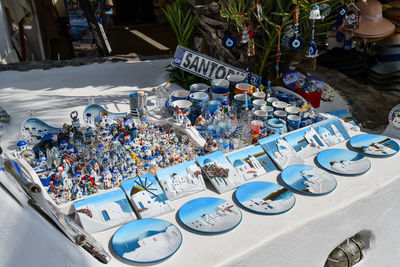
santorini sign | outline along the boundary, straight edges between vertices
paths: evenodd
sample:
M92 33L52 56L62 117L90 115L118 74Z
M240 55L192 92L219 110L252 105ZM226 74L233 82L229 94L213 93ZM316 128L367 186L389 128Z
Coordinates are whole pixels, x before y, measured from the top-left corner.
M180 68L185 71L209 80L216 79L226 79L230 75L242 75L250 78L249 80L252 84L256 84L258 80L258 76L252 73L234 67L210 57L199 53L181 46L177 46L174 57L171 64L176 67Z

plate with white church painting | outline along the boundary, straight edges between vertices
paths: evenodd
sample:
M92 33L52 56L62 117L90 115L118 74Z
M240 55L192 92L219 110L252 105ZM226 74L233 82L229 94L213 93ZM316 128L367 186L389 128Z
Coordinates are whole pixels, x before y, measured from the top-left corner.
M319 153L316 158L319 165L325 169L332 172L343 175L358 175L362 174L366 172L370 169L371 165L369 159L362 155L353 151L342 149L329 149Z
M190 229L197 232L209 234L216 234L226 232L231 230L238 226L242 219L242 215L240 210L233 202L218 198L208 197L199 198L189 201L182 206L178 213L178 217L183 224Z
M239 187L235 192L235 197L239 204L245 208L256 213L265 214L271 214L269 215L280 214L286 212L294 206L295 202L295 198L292 192L285 188L277 184L268 182L260 181L253 182L247 183Z
M337 184L336 180L333 175L321 169L314 166L306 165L293 165L283 170L281 174L282 181L291 189L298 192L309 195L322 195L327 194L331 192L335 189Z
M174 225L167 221L156 219L141 219L127 224L121 227L116 231L111 240L111 245L116 254L123 259L137 263L153 263L162 261L172 256L180 247L182 243L182 235L179 229Z
M395 155L399 150L399 145L395 141L388 137L380 135L370 134L361 134L351 138L349 142L350 146L359 152L369 156L382 157L386 157Z

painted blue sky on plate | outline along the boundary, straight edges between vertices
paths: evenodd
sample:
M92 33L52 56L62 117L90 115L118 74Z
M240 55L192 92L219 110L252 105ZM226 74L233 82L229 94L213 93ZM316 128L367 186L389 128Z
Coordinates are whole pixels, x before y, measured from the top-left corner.
M278 190L283 188L283 187L277 184L273 183L258 181L256 182L252 182L245 184L241 186L236 190L235 195L236 199L241 203L245 202L251 199L263 199L270 194ZM289 191L287 191L287 192L281 195L277 198L277 200L282 199L289 199L294 195Z
M171 178L171 175L175 173L180 176L183 175L187 174L187 168L196 164L195 161L191 160L180 164L178 165L171 166L163 169L157 170L156 173L157 176L160 181L164 179Z
M300 173L300 171L305 170L311 170L315 168L317 168L316 167L308 165L295 165L287 168L282 171L281 177L284 182L291 187L297 190L301 190L306 188L308 187L303 184L304 181L306 181Z
M178 214L181 221L185 223L188 223L198 218L204 214L210 214L215 213L215 207L216 207L226 202L226 200L217 198L205 197L207 198L198 198L190 201L184 204L180 209Z
M234 153L227 155L228 160L233 164L234 161L238 159L244 160L246 158L250 155L255 155L261 153L265 153L264 155L257 157L257 159L266 170L268 172L272 171L276 169L276 167L272 161L268 156L264 150L260 145L256 145ZM266 167L264 163L263 163L265 160L266 164Z
M280 139L283 137L278 134L274 134L276 135L269 136L258 141L259 143L262 147L268 154L273 160L275 158L274 153L278 151L276 144L276 140Z
M202 167L205 165L204 162L206 159L210 159L212 161L217 161L218 163L225 164L229 164L229 163L224 154L220 151L216 151L216 152L206 155L196 158L196 160L201 167Z
M364 158L364 156L358 153L352 151L341 149L329 149L319 153L317 156L317 160L319 164L329 169L331 168L330 162L337 161L335 162L340 162L341 160L350 161L355 161Z
M81 207L85 206L89 204L93 204L95 206L101 206L107 203L113 202L117 202L122 200L126 200L126 197L122 189L116 189L116 190L97 195L76 201L74 203L75 208L79 209Z
M354 147L359 147L371 145L373 143L377 143L390 138L385 136L380 135L368 134L361 134L356 136L355 136L350 139L350 145ZM396 150L398 150L399 147L398 144L392 140L395 144L397 144L397 149L393 147L392 148Z
M299 143L300 140L304 139L305 133L309 131L310 129L310 127L305 127L307 128L303 128L295 132L290 133L286 135L285 135L284 139L294 148L296 152L300 151L301 147L305 147L309 144L308 143L305 139L303 142Z
M155 190L151 191L157 195L161 194L165 194L164 193L153 174L149 173L140 177L141 178L138 177L121 182L121 186L128 195L129 195L131 190L135 185L140 187L140 183L138 184L137 185L136 181L139 181L140 178L144 184L146 177L147 179L147 184L148 186L151 182L152 183L151 188L157 189Z

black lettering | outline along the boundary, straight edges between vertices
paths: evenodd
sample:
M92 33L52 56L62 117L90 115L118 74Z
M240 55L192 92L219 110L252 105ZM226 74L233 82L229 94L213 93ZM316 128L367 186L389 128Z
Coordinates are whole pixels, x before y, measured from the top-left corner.
M199 68L199 72L201 72L202 70L203 75L206 75L208 71L210 65L210 61L208 61L207 65L205 64L206 60L203 58L200 64Z
M218 67L216 71L215 76L217 79L221 79L226 77L226 68L223 66L219 66L221 67ZM221 73L222 71L222 75Z
M185 62L183 63L183 67L187 68L189 67L191 63L190 59L193 55L189 53L188 53L185 58Z
M193 69L194 67L194 71L197 72L198 72L197 68L198 69L199 58L200 57L196 56L189 68L189 69Z
M211 78L213 77L213 75L215 68L219 65L217 63L213 62L212 61L211 66L210 72L208 76Z
M235 71L231 69L230 70L229 68L226 76L232 75L235 74Z

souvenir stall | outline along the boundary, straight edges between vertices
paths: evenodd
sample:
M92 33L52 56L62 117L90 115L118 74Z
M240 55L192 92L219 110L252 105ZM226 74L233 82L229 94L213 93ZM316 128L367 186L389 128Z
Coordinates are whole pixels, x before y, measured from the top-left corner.
M171 60L113 64L114 73L105 71L112 63L65 70L86 82L83 86L74 86L68 79L61 86L55 78L62 70L53 70L40 76L40 81L30 73L19 75L18 79L30 77L35 91L4 89L4 117L11 121L0 144L4 150L1 156L0 182L7 221L0 221L16 232L30 234L27 242L11 235L5 236L13 252L16 247L27 252L26 259L3 255L1 263L22 265L27 259L44 266L58 259L62 263L77 266L99 266L99 262L113 266L151 265L166 266L306 266L391 266L398 262L396 253L400 246L387 241L400 236L397 226L400 199L397 188L400 183L398 160L400 147L398 138L364 133L346 110L323 111L322 107L334 99L333 88L318 77L309 74L301 67L283 66L280 27L274 24L278 35L277 51L272 64L273 74L261 75L180 45ZM304 42L299 33L300 22L305 20L299 9L309 10L307 22L311 21L310 45L305 52L313 69L318 52L316 43L315 22L322 18L320 6L313 2L306 8L298 1L290 18L294 31L287 49L302 49ZM177 79L180 73L198 79L187 87L169 83L170 77ZM245 27L244 39L249 38L247 48L251 55L257 43ZM399 107L395 107L389 117L392 126L398 130ZM258 20L267 20L260 1L256 6ZM9 77L9 87L24 88L22 83ZM349 18L354 10L352 1L346 9ZM164 68L168 62L174 69L168 74ZM24 223L13 224L16 220L30 222L27 230ZM29 249L38 239L47 240ZM25 111L27 102L33 105L29 112ZM47 257L37 251L51 251Z

